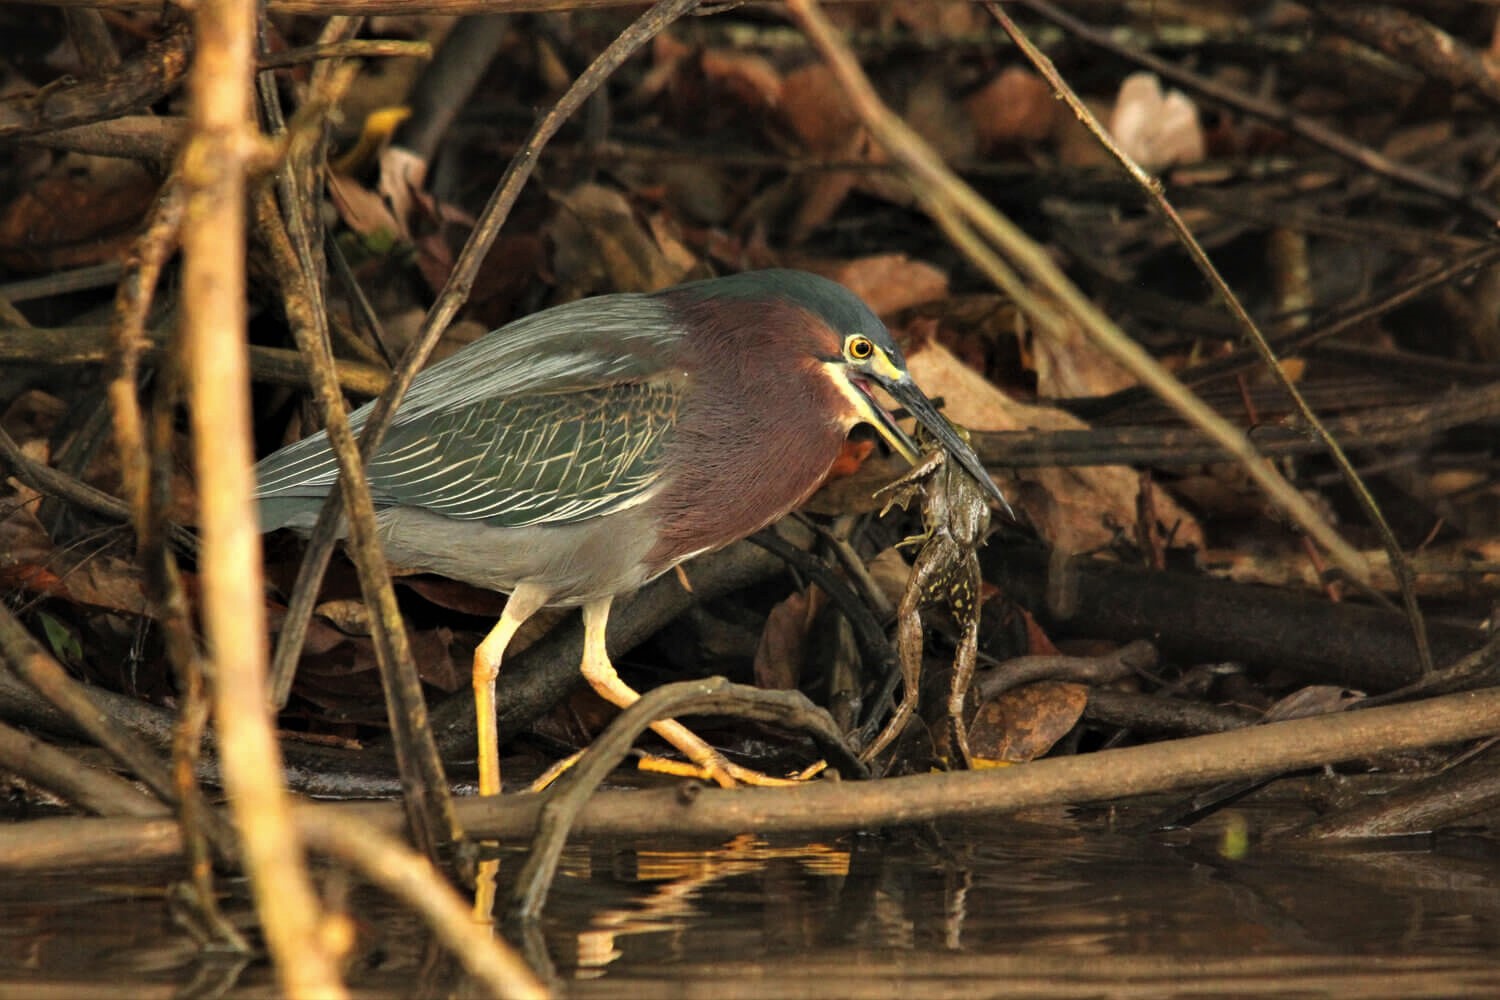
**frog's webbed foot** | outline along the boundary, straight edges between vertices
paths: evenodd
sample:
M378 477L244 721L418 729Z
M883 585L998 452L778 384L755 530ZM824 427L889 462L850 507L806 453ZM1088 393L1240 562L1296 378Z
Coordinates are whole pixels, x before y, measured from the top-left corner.
M876 491L873 495L875 499L883 502L882 515L889 512L892 507L900 506L906 508L921 495L930 480L943 465L947 454L940 449L927 454L898 479Z

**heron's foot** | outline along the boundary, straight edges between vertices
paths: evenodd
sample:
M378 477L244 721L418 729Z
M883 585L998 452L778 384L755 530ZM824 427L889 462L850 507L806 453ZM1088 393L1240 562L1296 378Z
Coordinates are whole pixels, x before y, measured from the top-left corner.
M539 792L545 790L578 761L584 751L580 750L553 764L534 780L528 788L529 792Z
M649 754L642 754L637 763L638 769L645 772L710 781L728 789L742 785L773 787L796 785L817 776L828 766L821 760L807 768L788 777L776 777L735 764L717 755L718 759L706 765ZM584 751L578 751L552 765L529 786L529 791L538 792L547 788L576 763Z
M475 892L472 910L472 918L474 922L482 924L492 924L494 920L494 913L497 891L497 878L499 867L499 859L491 859L478 862L474 888Z
M821 760L807 768L788 777L778 777L735 764L716 754L706 765L645 754L638 762L638 768L643 771L716 782L722 787L729 788L744 785L763 787L783 787L792 786L811 779L827 768L826 762Z

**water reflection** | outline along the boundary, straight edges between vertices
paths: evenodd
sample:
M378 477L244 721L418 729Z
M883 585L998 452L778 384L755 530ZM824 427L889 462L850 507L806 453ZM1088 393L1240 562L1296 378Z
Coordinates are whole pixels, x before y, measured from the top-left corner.
M1483 835L1355 851L1299 853L1254 849L1239 861L1220 857L1211 834L1174 839L1114 833L1099 819L1059 815L883 834L797 840L743 836L717 846L657 842L575 845L567 849L539 936L565 997L857 997L1040 996L1182 997L1227 996L1451 997L1500 996L1500 893L1496 893L1497 843ZM160 870L137 879L0 879L0 996L272 996L275 986L264 963L241 970L201 951L170 919ZM367 997L481 995L420 923L375 891L326 872L323 878L356 918L360 943L345 972L353 990ZM243 885L229 884L225 910L242 930L254 927ZM501 899L520 868L519 847L501 855Z
M552 895L546 925L550 953L575 996L650 996L665 990L680 996L887 996L896 981L903 996L991 993L1046 996L1280 995L1292 991L1345 996L1494 996L1500 989L1500 899L1495 892L1495 845L1486 839L1419 852L1258 853L1230 862L1203 843L1123 836L1062 822L1037 825L1000 823L795 844L742 837L711 851L622 845L575 852Z

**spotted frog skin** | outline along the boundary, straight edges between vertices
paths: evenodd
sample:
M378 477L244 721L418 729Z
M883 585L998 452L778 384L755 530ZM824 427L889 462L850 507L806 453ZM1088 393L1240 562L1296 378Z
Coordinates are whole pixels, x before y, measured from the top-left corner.
M971 763L963 710L964 700L975 669L980 617L980 568L976 550L983 543L990 524L991 513L985 487L940 448L934 448L905 475L876 494L887 506L908 506L914 499L923 498L923 533L900 543L920 545L906 590L898 608L898 646L904 681L904 699L891 721L864 755L867 760L882 750L901 731L916 706L924 640L920 612L945 605L961 629L948 705L955 746L965 766ZM967 432L955 426L957 433L967 441ZM933 443L923 438L924 447Z

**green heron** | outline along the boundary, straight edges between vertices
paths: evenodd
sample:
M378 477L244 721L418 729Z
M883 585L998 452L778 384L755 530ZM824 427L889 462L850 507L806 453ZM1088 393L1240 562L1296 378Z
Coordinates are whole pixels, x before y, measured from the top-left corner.
M640 697L615 674L604 640L611 602L692 557L742 539L796 508L821 484L854 425L868 422L904 459L917 461L916 445L870 394L877 385L906 409L1000 504L1005 500L972 451L914 383L888 330L857 296L830 280L795 270L767 270L686 284L647 294L611 294L564 304L510 323L423 372L413 383L367 473L386 556L396 566L438 574L510 595L501 618L475 651L473 662L482 795L500 792L494 685L506 646L524 621L543 606L581 606L586 631L581 673L602 697L623 709ZM271 454L257 468L262 530L310 528L338 473L334 456L321 432ZM679 723L666 719L652 728L720 784L764 783L766 777L733 764ZM365 406L350 416L357 430L369 414Z

